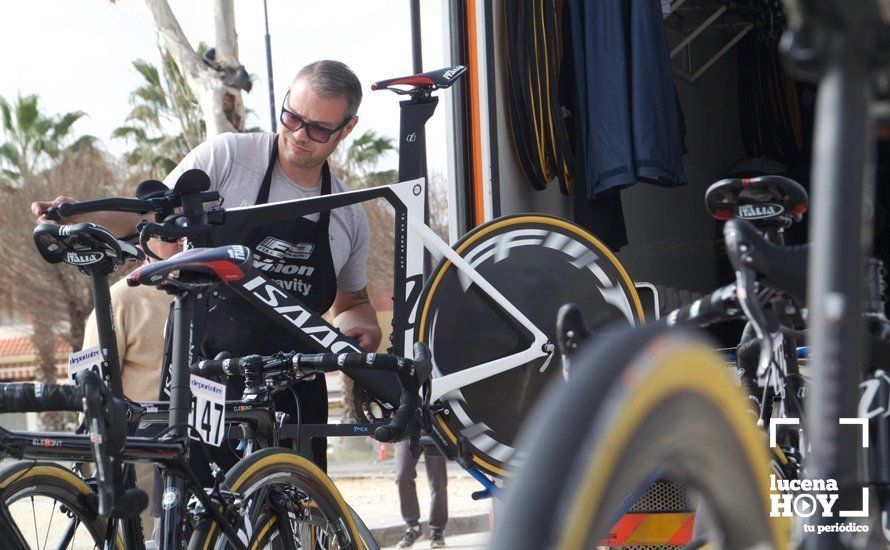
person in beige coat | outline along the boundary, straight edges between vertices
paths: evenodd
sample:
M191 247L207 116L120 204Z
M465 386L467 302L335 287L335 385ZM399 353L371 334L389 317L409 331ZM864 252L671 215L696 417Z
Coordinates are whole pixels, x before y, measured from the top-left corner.
M172 297L159 289L147 286L129 287L122 278L111 286L110 290L117 347L120 356L121 374L124 395L134 401L154 401L158 399L164 349L164 332ZM151 496L155 466L149 464L135 464L135 471L138 487ZM90 315L85 326L83 349L98 347L99 341L94 310ZM151 250L163 258L171 256L179 250L180 245L152 240ZM150 512L152 508L150 504L141 514L145 536L151 537L154 520Z

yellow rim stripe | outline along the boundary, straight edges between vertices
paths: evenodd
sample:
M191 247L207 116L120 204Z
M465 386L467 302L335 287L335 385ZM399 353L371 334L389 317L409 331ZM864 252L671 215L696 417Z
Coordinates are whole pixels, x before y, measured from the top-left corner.
M4 490L10 485L29 478L33 476L57 478L81 494L87 495L92 492L83 480L72 472L65 469L60 466L52 465L46 465L30 466L29 463L22 463L17 467L7 471L5 476L0 481L0 490ZM117 548L123 550L123 542L118 534L115 544ZM108 522L100 517L99 519L104 525Z
M48 465L43 465L31 467L26 463L23 463L21 469L11 472L0 481L0 489L4 489L9 485L34 476L54 477L60 479L82 494L89 494L91 491L84 481L73 473L58 466Z
M263 540L267 533L274 525L277 521L277 517L273 516L270 516L270 520L266 522L266 523L261 530L257 537L255 537L255 542Z
M306 458L286 452L280 452L267 455L251 464L230 487L231 492L237 492L240 488L254 473L267 466L285 463L294 465L310 474L306 477L312 477L323 485L340 509L341 515L346 518L346 522L350 531L350 535L354 541L362 541L351 514L341 494L327 475L317 466ZM204 549L208 548L217 527L216 523L213 523L205 540Z
M614 415L612 427L599 443L570 508L570 514L558 547L562 549L579 549L584 547L587 528L608 480L602 473L614 472L618 465L618 459L638 427L659 403L672 395L682 392L691 392L709 399L723 415L742 447L753 477L757 479L765 511L769 509L769 479L768 458L762 435L753 424L740 389L735 385L718 357L711 350L700 344L678 345L663 338L650 345L647 353L657 353L652 370L638 380L623 408ZM782 544L780 521L769 521L775 543ZM624 377L629 377L631 371L625 371Z
M594 246L609 260L619 273L636 310L641 324L645 323L645 317L640 299L633 283L623 266L609 249L591 234L576 226L564 220L547 216L533 215L528 215L508 218L495 222L480 230L461 244L455 251L460 254L483 237L502 228L523 223L529 223L550 224L572 232ZM427 301L423 304L418 333L422 339L428 317L431 298L435 295L435 291L448 269L453 264L447 260L439 269L427 295ZM509 477L509 472L474 455L471 460L491 474L501 477ZM436 415L437 422L453 445L457 446L457 437L447 425L441 413Z

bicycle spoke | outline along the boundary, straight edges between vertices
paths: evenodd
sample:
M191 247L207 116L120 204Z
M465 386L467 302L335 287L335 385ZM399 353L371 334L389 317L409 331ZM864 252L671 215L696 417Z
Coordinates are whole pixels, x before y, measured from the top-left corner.
M36 548L40 549L39 540L39 534L37 526L36 509L33 495L30 497L32 509L32 515L35 532L35 536Z
M51 528L52 522L54 515L56 507L55 504L52 508L52 509L48 523L47 529L44 540L44 548L46 548L47 547L48 539Z

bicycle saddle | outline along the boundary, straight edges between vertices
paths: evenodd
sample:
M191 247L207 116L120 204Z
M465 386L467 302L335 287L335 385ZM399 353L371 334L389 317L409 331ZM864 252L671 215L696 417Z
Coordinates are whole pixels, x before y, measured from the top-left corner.
M711 215L718 220L728 220L735 217L752 221L759 224L777 225L787 227L800 220L808 208L808 194L800 184L786 177L774 175L768 175L752 178L732 178L720 180L709 187L705 194L706 207Z
M749 269L757 273L764 285L787 292L800 304L806 303L806 289L807 283L806 272L809 246L805 245L793 246L778 246L768 241L753 224L743 219L734 218L727 221L724 227L724 236L730 261L736 270Z
M45 261L53 264L63 262L79 267L96 264L106 259L110 260L115 267L127 261L144 261L144 254L136 247L128 242L118 239L103 227L92 223L80 223L72 225L40 224L33 230L33 236L37 249Z
M468 69L464 66L458 65L424 73L394 78L380 81L372 84L371 90L390 90L400 94L408 94L422 90L431 91L450 87L456 79L460 77ZM397 86L406 86L407 89L395 87Z
M178 279L172 275L177 272L190 274L186 283L179 286L207 286L221 282L237 281L244 277L242 266L249 264L252 256L249 248L239 245L230 245L213 248L197 248L181 252L165 260L144 265L130 273L127 278L127 285L132 286L142 285L157 286L168 284L178 286Z

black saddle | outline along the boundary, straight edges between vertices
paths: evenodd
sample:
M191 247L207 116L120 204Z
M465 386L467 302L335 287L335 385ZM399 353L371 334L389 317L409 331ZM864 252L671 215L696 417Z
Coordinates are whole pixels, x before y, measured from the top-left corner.
M106 229L94 223L81 223L71 225L41 224L34 229L33 236L37 248L43 259L49 263L66 263L82 268L104 262L111 264L112 270L127 261L144 261L144 253L129 242L118 239Z
M732 178L720 180L709 187L705 194L706 207L711 215L719 220L727 220L731 218L745 219L761 226L765 225L787 227L800 220L808 208L808 193L798 182L782 176L768 175L751 178Z
M424 91L428 92L449 87L462 75L466 72L467 67L459 65L419 74L400 77L384 80L372 84L371 90L389 90L401 94L411 94L420 91ZM403 85L405 88L398 87Z
M237 281L244 277L242 266L249 265L251 253L249 248L239 245L230 245L213 248L199 248L183 251L165 260L144 265L128 275L126 283L130 286L144 285L153 286L161 286L166 285L195 287L212 285L221 282ZM188 273L187 281L181 276Z

